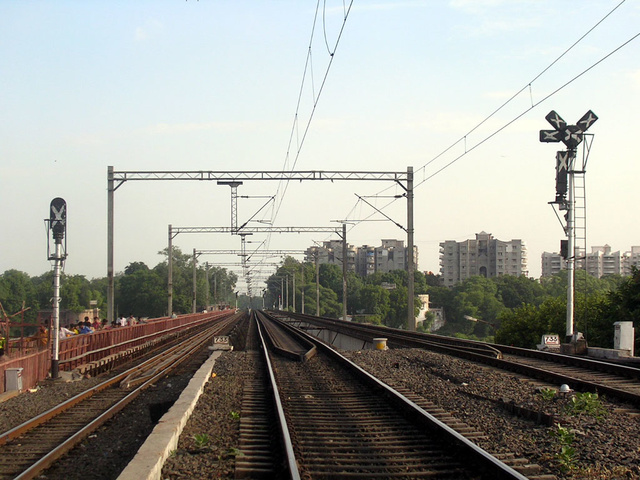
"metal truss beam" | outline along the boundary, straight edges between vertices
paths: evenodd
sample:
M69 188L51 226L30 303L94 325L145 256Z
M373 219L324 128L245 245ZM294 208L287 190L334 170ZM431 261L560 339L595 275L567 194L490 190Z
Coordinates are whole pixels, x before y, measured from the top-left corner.
M199 255L228 255L251 256L276 256L289 255L304 254L306 250L260 250L253 252L244 252L240 250L198 250L195 252Z
M245 227L241 230L237 232L238 234L271 233L332 233L341 234L341 227L282 227L266 226L264 227ZM172 227L170 224L170 235L174 238L179 234L183 233L187 234L202 233L236 233L232 227Z
M113 166L108 166L107 190L108 194L107 209L107 234L108 238L107 265L107 317L109 321L113 320L115 302L114 297L114 254L113 250L114 226L114 193L124 182L131 181L189 180L196 181L239 182L252 180L305 181L339 181L343 180L350 181L358 180L373 181L393 181L406 191L407 205L407 248L410 253L407 260L408 283L408 298L414 298L414 276L415 262L413 256L414 231L413 218L413 202L414 178L413 167L407 167L406 171L396 172L374 171L326 171L320 170L298 171L123 171L115 171ZM254 233L284 233L327 232L327 229L293 229L289 227L263 227L269 229L261 230L243 228L239 230L233 226L227 230L218 233L247 234ZM415 331L415 319L411 301L408 307L407 329ZM198 232L185 230L181 233L205 233L202 229ZM170 297L168 315L172 313ZM169 264L172 256L172 251L169 247ZM173 290L170 278L169 280L169 291ZM214 233L212 229L206 233ZM171 246L171 233L169 238Z
M254 180L328 180L332 181L343 180L350 180L389 181L404 182L408 181L408 172L391 172L379 171L375 172L359 171L328 171L320 170L298 171L204 171L112 171L113 181L117 183L116 189L126 181L155 180L186 180L203 181L234 182Z

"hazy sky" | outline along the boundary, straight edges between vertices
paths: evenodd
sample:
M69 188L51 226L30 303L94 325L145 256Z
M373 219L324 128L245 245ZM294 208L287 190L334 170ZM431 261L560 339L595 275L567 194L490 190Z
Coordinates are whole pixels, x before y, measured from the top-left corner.
M307 1L62 1L0 1L0 194L2 226L0 272L14 268L37 276L49 270L44 221L53 197L63 197L68 203L68 255L66 273L106 277L107 166L119 171L202 170L292 170L404 171L411 165L416 173L415 234L420 270L439 272L439 242L471 238L483 230L502 240L521 239L527 243L530 275L539 277L541 252L558 250L563 231L549 203L555 196L555 153L562 145L539 143L539 130L551 128L543 118L554 109L571 125L590 109L600 117L588 132L595 134L587 165L588 245L610 244L614 251L640 244L640 225L634 212L640 204L639 167L636 140L640 107L640 39L630 40L640 32L640 1L627 0L605 19L621 0L547 0L354 1L339 39L349 1ZM238 188L238 212L240 225L254 216L252 225L339 227L335 220L356 220L349 228L348 243L379 245L382 238L406 239L405 232L358 199L357 194L380 209L392 200L385 197L403 193L396 184L376 182L293 182L286 187L270 181L251 181ZM115 269L120 272L132 261L143 261L151 267L163 260L158 252L167 246L167 226L230 226L230 188L211 182L146 182L125 182L115 193ZM317 234L252 235L248 248L301 249L336 236ZM219 234L183 235L173 241L182 251L241 248L239 237ZM399 199L383 212L406 228L406 202ZM238 257L200 256L200 262L238 262ZM485 122L480 124L518 91L517 97ZM272 201L257 214L269 196L277 195L277 212ZM554 64L557 59L600 21L604 20Z

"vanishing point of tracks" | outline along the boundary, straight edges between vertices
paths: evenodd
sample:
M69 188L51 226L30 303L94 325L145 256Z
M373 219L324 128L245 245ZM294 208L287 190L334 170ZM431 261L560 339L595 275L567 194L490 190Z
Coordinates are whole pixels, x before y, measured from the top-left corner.
M186 340L84 392L48 411L0 435L0 479L29 479L37 477L40 473L51 466L62 456L135 399L141 392L187 360L192 355L209 343L214 335L219 335L233 325L238 317L229 317L215 323L212 327L191 336Z
M260 330L268 333L270 345L288 346L289 355L270 355L267 360L269 375L276 383L272 386L279 415L283 440L284 464L289 470L289 478L319 479L324 478L391 478L526 479L523 475L498 460L397 392L350 362L341 355L317 341L313 348L318 354L310 354L309 338L297 336L297 346L284 338L291 335L286 326L274 324L271 319L259 313Z

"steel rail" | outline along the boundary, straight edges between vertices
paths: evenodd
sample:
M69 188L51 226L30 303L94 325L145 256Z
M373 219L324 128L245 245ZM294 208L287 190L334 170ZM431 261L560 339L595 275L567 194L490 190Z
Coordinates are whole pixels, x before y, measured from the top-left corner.
M197 344L201 347L215 335L224 330L234 323L236 315L212 326L208 332L203 332L169 349L170 353L164 352L158 355L164 358L168 355L172 358L173 362L165 362L163 368L157 368L157 356L148 360L88 390L77 395L63 403L0 435L0 445L8 444L10 440L17 438L53 418L97 394L113 387L133 373L151 368L153 372L144 382L122 398L118 400L106 410L70 436L14 478L24 480L35 478L39 473L48 468L63 455L124 408L147 388L169 373L188 357L184 354L188 350L192 351L197 350ZM190 345L185 351L185 345Z
M322 317L315 317L308 315L296 313L276 313L276 317L281 315L317 325L330 326L332 330L370 342L376 336L386 336L389 340L388 345L392 346L405 347L412 341L411 345L417 348L426 348L443 353L454 354L460 356L464 356L466 352L497 358L502 358L502 352L496 347L478 342L474 344L458 339L443 337L443 341L436 341L432 338L424 338L418 333L395 329L388 327L356 323Z
M328 325L346 335L358 336L368 332L384 333L389 339L388 344L400 347L423 348L486 364L499 369L518 373L547 382L557 384L566 384L575 390L602 394L640 406L640 393L610 386L600 382L586 380L564 373L552 371L551 366L544 368L506 359L502 354L499 358L482 354L473 350L474 346L485 345L481 342L477 342L403 331L387 327L369 326L338 320L292 314L286 315L313 324ZM493 344L488 346L503 349L503 354L518 355L540 359L553 363L558 363L612 374L634 379L638 379L638 369L631 367L596 360ZM463 348L449 347L444 343L459 345ZM433 339L441 340L442 344L434 342ZM463 347L467 342L471 348Z
M294 451L287 420L277 384L272 364L269 357L267 345L263 329L258 321L257 324L261 347L267 369L271 390L276 407L277 423L279 426L286 465L287 465L290 480L301 480L300 474Z
M495 357L500 358L508 354L517 356L534 358L556 363L584 368L609 373L640 380L640 368L615 362L608 362L604 360L524 348L466 339L461 339L431 334L405 331L384 326L357 324L352 322L345 322L341 320L306 315L305 318L315 321L317 320L327 323L365 330L375 331L398 338L414 339L447 345L460 346L471 351L475 348L480 349L489 349L501 353ZM302 318L301 314L288 314L288 316Z
M345 357L329 345L317 338L301 330L296 329L299 334L315 344L324 353L339 363L345 368L352 372L360 379L387 397L410 421L414 422L446 439L447 443L460 450L471 459L473 463L482 467L492 479L507 480L526 480L526 477L496 458L447 425L430 414L396 390L380 380Z
M304 362L316 355L317 351L316 345L302 336L297 334L297 332L285 323L272 321L269 317L260 312L256 312L256 319L262 326L266 334L267 340L272 349L281 355L294 360Z

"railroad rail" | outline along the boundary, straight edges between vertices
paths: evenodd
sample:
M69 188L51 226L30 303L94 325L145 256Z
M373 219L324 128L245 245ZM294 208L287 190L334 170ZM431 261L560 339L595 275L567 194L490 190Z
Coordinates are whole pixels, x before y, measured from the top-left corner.
M16 427L0 435L0 479L33 479L136 398L141 392L180 365L193 353L211 342L213 336L227 333L238 321L241 315L235 315L220 320L207 329L192 336L138 365L119 374Z
M304 323L331 330L371 342L373 338L383 336L388 339L387 345L392 348L422 348L489 365L496 368L517 373L546 382L559 385L566 384L576 391L598 393L640 406L640 369L636 367L582 357L500 345L400 330L387 327L361 324L326 318L280 312L278 316L299 327Z
M316 344L318 354L309 361L293 361L290 355L264 355L281 426L283 447L290 478L424 478L430 476L442 478L526 479L524 475L497 459L396 391L350 361L329 346L299 330L297 334ZM287 329L263 328L261 320L259 329L262 335L292 335ZM267 341L263 349L267 352Z

